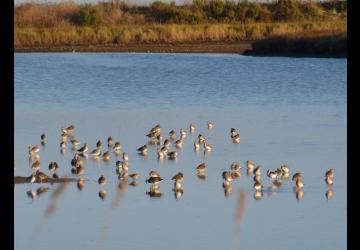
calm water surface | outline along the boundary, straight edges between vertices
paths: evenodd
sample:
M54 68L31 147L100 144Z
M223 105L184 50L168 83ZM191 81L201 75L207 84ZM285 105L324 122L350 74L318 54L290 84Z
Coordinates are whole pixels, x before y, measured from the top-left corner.
M346 59L275 58L257 58L234 55L180 54L119 54L115 53L35 54L15 54L15 159L17 166L14 175L29 176L31 172L27 152L28 145L40 144L40 133L47 133L47 143L40 151L42 170L47 173L50 161L59 162L59 176L70 175L70 160L74 154L69 143L65 155L59 154L60 127L75 124L77 138L92 149L100 138L104 143L109 135L123 145L123 150L129 154L130 172L140 173L139 186L126 186L120 189L115 169L116 156L112 154L110 162L85 160L84 187L80 192L75 183L68 184L60 195L52 197L59 185L43 184L49 191L31 200L25 192L39 188L40 184L20 184L15 186L15 249L99 249L337 249L346 249L346 218L347 146ZM188 129L190 121L197 125L195 133L187 136L177 161L164 160L158 163L155 146L151 146L147 157L138 156L135 149L147 143L146 132L159 122L166 137L171 129L175 129L178 138L180 128ZM264 190L261 200L254 199L253 181L243 168L241 177L233 181L231 193L226 196L222 187L221 172L229 169L231 162L238 161L245 167L245 160L252 160L262 167ZM275 169L285 163L291 167L291 175L296 171L302 171L305 184L302 199L297 200L290 177L278 190L273 190L265 173L267 169ZM144 183L150 170L157 170L165 180L160 185L161 197L151 197L146 194L150 186ZM201 132L213 146L213 151L206 155L194 152L192 143ZM184 173L184 192L179 200L175 200L171 178L178 170ZM333 198L326 200L327 187L323 175L331 167L335 168L335 182L332 189ZM97 180L102 173L109 181L103 189L108 193L103 201L98 194L100 190ZM195 167L204 161L208 164L205 181L196 177ZM230 141L230 130L233 126L239 130L241 138L239 146ZM209 119L215 123L214 129L210 132L205 125ZM242 218L236 218L236 213L243 213Z

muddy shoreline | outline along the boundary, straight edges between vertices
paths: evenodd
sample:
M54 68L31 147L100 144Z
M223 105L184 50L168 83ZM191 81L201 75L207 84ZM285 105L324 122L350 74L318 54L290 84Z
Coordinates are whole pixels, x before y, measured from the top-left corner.
M243 42L236 41L238 42L202 42L180 43L140 43L101 45L84 45L70 46L72 45L64 46L39 46L19 47L15 47L14 51L18 53L31 52L125 52L148 53L233 53L242 54L246 51L251 49L251 42L247 41Z

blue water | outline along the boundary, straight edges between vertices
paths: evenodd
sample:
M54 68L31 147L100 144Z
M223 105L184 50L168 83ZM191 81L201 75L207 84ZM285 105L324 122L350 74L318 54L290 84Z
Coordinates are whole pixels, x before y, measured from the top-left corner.
M77 190L76 183L69 184L56 203L56 211L49 217L44 217L45 210L52 202L51 194L58 185L43 184L49 191L33 200L26 196L26 191L37 189L41 184L20 184L15 186L15 249L48 249L50 244L52 249L142 249L146 248L171 249L315 249L346 249L346 216L347 114L346 59L337 59L244 57L238 55L202 54L53 53L35 54L15 54L15 161L17 167L13 175L27 176L31 174L27 153L28 146L40 144L40 133L46 133L49 142L40 151L42 170L47 173L49 161L59 162L59 176L70 175L70 160L74 154L69 143L65 156L59 153L60 127L76 124L76 136L82 143L87 142L91 151L99 138L104 142L109 135L123 144L123 150L129 154L130 172L140 173L140 185L136 187L128 186L124 192L119 194L119 181L115 173L115 154L109 162L86 160L84 177L87 181L82 191ZM176 161L156 161L156 146L150 147L148 157L139 156L135 150L147 142L145 133L159 122L166 138L171 129L175 129L178 138L180 128L187 129L191 121L197 126L195 133L188 135ZM296 199L291 178L275 191L269 190L270 182L265 174L267 169L275 169L285 163L291 167L291 174L301 170L305 184L303 200ZM245 174L245 160L252 160L261 166L265 190L262 199L254 200L253 179ZM232 182L232 193L228 198L223 195L221 172L229 169L231 161L239 161L244 168L242 177ZM165 180L160 184L163 197L153 198L146 195L145 179L151 169L157 170ZM175 200L170 179L178 170L184 173L184 193L179 202ZM199 133L204 134L215 149L209 154L195 153L192 144ZM335 169L332 199L326 200L325 193L329 190L324 181L324 173L331 167ZM240 190L246 190L244 215L240 221L234 220ZM108 192L104 201L99 198L97 179L102 173L108 178L108 184L103 188ZM206 180L200 180L195 176L195 167L203 161L207 162ZM230 130L233 126L239 130L241 138L239 146L230 141ZM215 123L214 129L209 132L206 126L208 119Z

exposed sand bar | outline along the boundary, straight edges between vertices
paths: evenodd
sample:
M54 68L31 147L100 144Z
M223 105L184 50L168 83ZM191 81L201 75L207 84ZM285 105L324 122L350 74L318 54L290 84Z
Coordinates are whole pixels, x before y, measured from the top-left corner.
M75 182L79 179L75 178L53 178L49 177L49 178L44 179L43 178L42 183L58 183L71 182ZM29 177L15 176L14 177L14 184L19 184L30 183L30 179ZM40 183L40 179L38 178L36 178L35 183Z
M247 50L251 49L251 41L229 41L227 42L200 42L178 43L138 43L102 45L67 46L45 46L23 47L15 47L15 52L88 52L120 52L157 53L234 53L243 54Z

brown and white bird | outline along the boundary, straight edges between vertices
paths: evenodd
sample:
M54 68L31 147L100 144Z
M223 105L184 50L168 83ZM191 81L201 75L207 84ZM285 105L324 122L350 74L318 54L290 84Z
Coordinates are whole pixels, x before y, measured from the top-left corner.
M298 172L294 174L292 178L292 181L296 181L302 178L302 173L300 172Z
M254 189L258 191L262 190L263 186L261 183L261 182L256 181L253 186Z
M169 159L176 160L178 155L176 151L171 151L173 152L169 152L168 155Z
M80 141L75 138L73 139L70 140L70 141L75 148L79 145L80 145Z
M261 175L261 168L262 167L258 166L254 169L254 174L257 175Z
M205 163L203 163L199 164L196 168L196 169L198 172L202 172L205 171L206 167L207 167Z
M140 147L136 150L142 155L146 155L148 151L148 149L147 145L144 145Z
M53 172L57 171L57 170L59 167L57 163L55 162L50 162L49 167L48 165L49 170Z
M175 138L176 132L173 130L172 129L169 133L170 140L174 140Z
M110 152L108 151L104 152L104 153L102 157L103 157L103 160L108 161L110 160L111 156Z
M149 177L160 177L160 175L157 171L153 170L149 172Z
M39 170L41 165L40 163L41 162L37 160L31 165L31 169L33 169L35 171Z
M205 141L205 137L201 134L198 135L198 140L199 144L203 144Z
M113 139L110 135L107 140L108 144L109 149L110 148L113 147Z
M29 156L35 155L36 154L40 151L40 147L37 145L33 147L29 146L28 148Z
M171 180L175 181L176 182L182 182L184 178L183 175L183 173L179 172L177 174L173 176Z
M102 152L101 146L99 147L98 147L91 151L89 154L93 156L100 156L100 155Z
M46 136L43 132L43 135L42 133L40 137L41 139L41 144L44 145L46 144Z
M81 148L76 151L81 154L85 154L88 150L88 147L86 143L82 146L84 147L81 147Z
M241 165L240 164L236 162L232 162L231 166L230 167L231 170L235 172L240 172L241 168Z
M104 175L101 175L98 180L98 184L102 186L104 186L106 183L106 179Z
M121 146L120 142L116 142L113 147L114 151L117 152L121 150L122 144Z
M330 169L326 172L325 177L333 179L334 177L334 169L332 168Z
M255 165L252 161L248 160L246 162L247 169L253 170L255 167Z
M207 124L208 129L212 129L214 126L214 124L210 121L208 121Z
M304 183L302 179L300 178L298 179L297 179L295 184L298 189L302 189L304 187Z
M181 148L183 143L184 142L180 139L178 140L177 141L176 139L175 144L177 148Z
M61 128L62 133L65 134L69 135L74 133L75 127L74 125L71 125L65 128Z
M159 183L159 182L163 180L161 177L149 177L146 181L146 183L155 184L155 185Z
M289 173L290 171L289 167L287 167L289 166L285 164L280 167L280 168L283 172L284 173Z
M267 176L271 179L276 179L278 175L276 172L276 171L267 170Z

